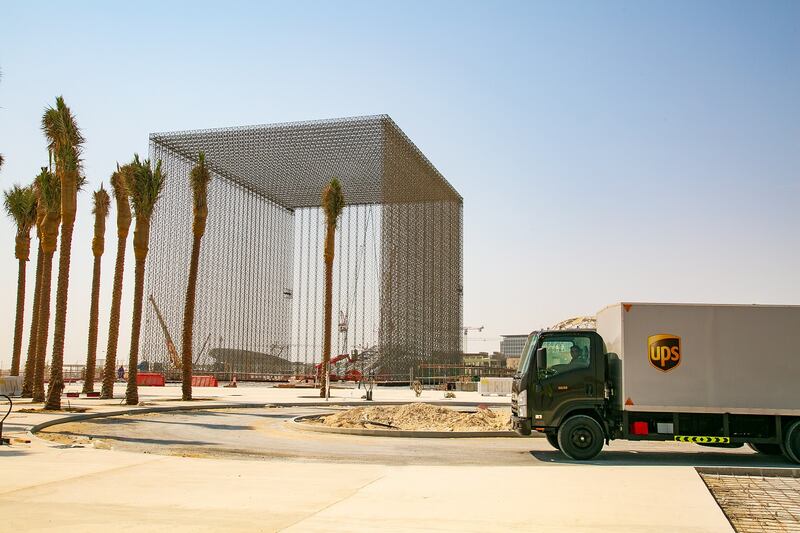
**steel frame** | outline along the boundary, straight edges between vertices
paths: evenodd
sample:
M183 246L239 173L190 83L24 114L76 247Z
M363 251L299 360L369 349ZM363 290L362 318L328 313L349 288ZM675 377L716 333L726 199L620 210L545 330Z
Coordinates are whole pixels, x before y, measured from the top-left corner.
M324 214L320 210L321 191L333 176L340 178L347 204L337 229L334 280L335 351L360 354L346 365L381 379L406 380L418 364L458 362L462 316L462 197L388 116L381 115L231 128L150 134L150 158L161 159L168 178L153 218L146 276L146 296L153 294L174 337L179 340L191 242L192 207L188 176L199 152L204 151L213 175L209 190L209 218L201 250L194 337L195 371L263 379L282 379L294 375L314 375L313 365L321 360L322 328ZM170 371L164 339L152 306L146 306L141 359L153 370Z

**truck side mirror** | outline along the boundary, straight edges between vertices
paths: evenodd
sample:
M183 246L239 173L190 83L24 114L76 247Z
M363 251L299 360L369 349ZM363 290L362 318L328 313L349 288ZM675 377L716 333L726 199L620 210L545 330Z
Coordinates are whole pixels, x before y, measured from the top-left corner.
M536 360L537 370L541 371L547 369L547 352L546 348L539 348L536 352Z

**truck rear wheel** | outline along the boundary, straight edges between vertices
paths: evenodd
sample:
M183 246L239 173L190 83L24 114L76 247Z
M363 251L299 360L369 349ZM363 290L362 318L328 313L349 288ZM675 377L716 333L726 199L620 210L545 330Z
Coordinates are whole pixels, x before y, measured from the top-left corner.
M558 450L560 450L560 446L559 448L557 433L546 433L545 436L549 444L553 447Z
M559 429L558 434L559 449L570 458L576 460L590 460L597 456L603 448L604 438L602 427L594 418L586 415L575 415L566 420Z
M790 425L785 433L784 447L787 458L797 463L800 463L800 420L796 420Z
M748 443L748 447L761 454L773 456L779 455L783 454L780 444L764 443Z

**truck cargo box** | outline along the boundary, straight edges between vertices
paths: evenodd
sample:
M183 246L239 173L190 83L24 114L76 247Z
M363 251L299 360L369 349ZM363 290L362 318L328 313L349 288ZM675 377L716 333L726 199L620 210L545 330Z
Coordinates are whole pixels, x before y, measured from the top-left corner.
M597 330L604 340L608 352L617 354L621 361L621 390L615 391L614 398L620 408L632 411L690 412L800 415L800 306L657 304L649 303L622 303L607 307L597 314Z

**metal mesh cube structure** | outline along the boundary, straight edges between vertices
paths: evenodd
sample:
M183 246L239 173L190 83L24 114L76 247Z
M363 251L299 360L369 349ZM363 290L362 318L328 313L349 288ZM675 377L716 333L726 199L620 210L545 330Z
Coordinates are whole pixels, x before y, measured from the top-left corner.
M145 304L141 358L152 369L173 374L158 309L174 341L179 345L192 238L192 199L188 175L202 150L212 172L207 229L202 242L194 332L195 371L264 380L316 375L314 365L322 359L325 218L321 208L321 192L333 176L341 181L346 203L337 227L333 285L333 374L373 376L377 379L406 381L420 364L458 362L462 316L462 198L388 115L150 134L150 158L162 161L168 179L153 216L144 295L155 300Z

